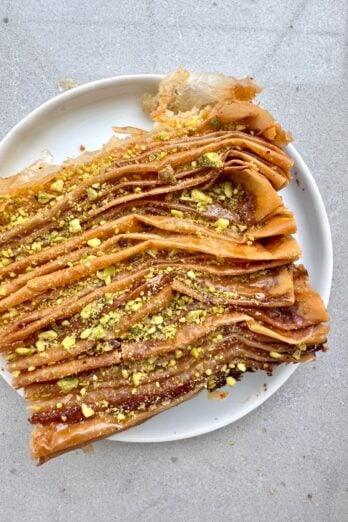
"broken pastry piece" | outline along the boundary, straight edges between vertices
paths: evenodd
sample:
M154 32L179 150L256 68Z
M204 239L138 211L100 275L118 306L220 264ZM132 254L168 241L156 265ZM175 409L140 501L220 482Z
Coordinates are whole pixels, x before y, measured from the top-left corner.
M328 316L319 295L309 287L306 269L297 263L301 250L292 235L296 230L296 221L277 192L290 182L293 160L280 148L291 139L269 113L251 101L261 88L251 79L237 80L219 75L196 75L180 70L161 81L157 95L144 97L144 107L154 119L154 129L149 132L127 127L125 140L113 138L101 151L82 155L59 166L36 165L0 182L1 221L0 226L0 350L13 377L13 387L24 389L32 425L31 456L40 464L61 453L134 426L194 396L203 389L213 390L226 384L233 387L245 372L260 370L270 374L279 364L312 361L317 350L325 350Z

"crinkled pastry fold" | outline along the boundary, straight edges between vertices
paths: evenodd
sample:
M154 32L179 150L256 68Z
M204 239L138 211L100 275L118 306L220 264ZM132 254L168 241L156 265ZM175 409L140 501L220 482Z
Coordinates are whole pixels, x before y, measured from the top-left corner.
M225 385L234 386L246 371L263 370L270 374L280 363L299 363L314 359L317 350L325 350L328 316L319 295L309 286L306 269L297 263L301 250L292 235L297 230L294 217L277 191L289 183L293 161L280 147L291 139L267 111L251 101L261 88L251 79L239 80L218 75L196 75L180 69L161 82L157 95L144 98L144 106L156 123L151 133L130 127L116 129L129 135L124 139L114 138L100 151L88 153L55 167L38 162L15 176L0 181L0 349L13 376L13 387L23 388L34 429L31 442L31 456L41 463L63 452L129 428L192 397L204 388L210 390Z

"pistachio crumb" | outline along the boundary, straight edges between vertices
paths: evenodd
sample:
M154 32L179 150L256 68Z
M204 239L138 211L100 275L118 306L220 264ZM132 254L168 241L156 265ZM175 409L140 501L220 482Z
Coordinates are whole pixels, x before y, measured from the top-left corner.
M64 181L61 179L59 179L52 183L50 187L51 189L52 190L59 193L62 193L64 188Z
M93 238L87 241L88 246L93 247L91 248L95 248L99 246L100 246L101 242L102 241L98 238Z
M219 218L215 223L214 225L218 230L219 231L226 230L224 229L228 228L228 227L230 223L228 219L223 218Z
M75 336L66 336L62 341L62 346L66 349L68 350L74 346L75 346L76 342L76 340Z
M86 328L88 329L83 330L80 335L81 340L82 339L86 339L91 335L92 331L92 329L90 328Z
M35 350L34 348L21 347L16 349L15 348L15 353L19 355L27 356L33 354Z
M58 334L53 330L48 330L39 333L38 338L43 341L51 341L55 340L58 336Z
M78 387L79 383L79 382L78 378L72 377L65 377L65 378L58 380L57 383L58 387L65 393L69 393L72 390Z
M94 415L94 410L86 404L84 403L82 403L81 406L81 410L84 417L88 418Z
M178 210L172 209L171 211L171 215L174 217L178 218L182 218L184 217L184 213L183 212Z
M271 357L275 359L280 359L282 357L280 353L273 351L271 351L270 354Z
M72 233L76 233L82 230L81 227L79 219L75 218L69 222L69 231Z
M194 358L198 359L199 357L199 350L195 347L191 349L190 353Z
M224 163L217 152L209 152L202 155L202 156L198 158L198 164L202 167L222 168L224 165Z
M138 387L140 384L140 383L144 376L141 372L134 372L132 375L132 379L134 386Z
M94 189L92 187L88 187L86 191L89 200L95 200L98 196L98 192Z

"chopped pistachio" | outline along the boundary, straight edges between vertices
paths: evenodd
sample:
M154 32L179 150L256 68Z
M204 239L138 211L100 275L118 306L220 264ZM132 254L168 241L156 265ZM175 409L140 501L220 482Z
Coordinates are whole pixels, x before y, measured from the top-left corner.
M226 379L226 382L227 386L233 387L236 383L237 381L232 376L228 376Z
M190 279L196 279L196 275L194 271L189 271L188 270L187 275Z
M46 331L40 332L38 336L39 339L45 341L52 341L56 339L58 335L54 330L48 330Z
M101 242L102 241L98 238L93 238L87 241L88 246L92 247L93 248L100 246Z
M97 272L97 277L101 280L103 280L106 284L110 284L113 276L114 276L116 272L116 268L113 266L108 266L110 267L106 267L104 270L100 271Z
M240 362L240 363L237 364L237 369L242 372L245 372L246 371L246 367L245 364Z
M94 189L92 187L88 187L86 191L89 200L95 200L98 196L98 192Z
M158 171L158 178L160 182L167 184L175 185L177 182L177 180L175 176L175 172L172 166L168 164L164 167L164 168Z
M72 377L66 377L57 381L57 384L61 390L65 393L69 393L72 390L78 387L79 383L79 382L78 378Z
M82 339L86 339L91 335L92 331L92 329L90 328L86 328L88 329L83 330L80 335L81 340Z
M42 243L40 241L36 241L34 242L33 242L31 246L31 250L34 252L40 252L42 249Z
M197 116L189 120L185 121L184 125L186 126L184 127L189 127L196 126L199 120Z
M144 376L141 372L134 372L132 375L132 380L135 387L136 385L136 387L140 385L140 383Z
M224 230L228 227L230 223L228 219L223 218L219 218L215 223L214 225L219 231Z
M151 323L155 325L159 325L162 324L164 319L163 318L161 315L154 315L151 319Z
M68 350L74 346L75 346L76 342L76 340L75 336L67 336L62 340L62 344L64 348Z
M224 186L224 193L226 197L231 198L233 194L233 190L232 185L230 182L225 182L223 188Z
M275 359L280 359L282 357L280 353L273 351L271 351L270 354L271 357Z
M7 248L9 249L3 249L1 252L2 256L4 256L6 258L14 257L14 253L11 248Z
M81 406L81 410L84 417L88 418L94 415L94 410L86 404L84 403L82 403Z
M105 314L99 319L99 323L104 326L110 321L111 317L109 314Z
M195 347L191 349L190 353L194 358L198 359L199 357L199 350Z
M170 139L171 138L171 134L169 132L162 130L164 131L162 131L157 135L158 139L163 140L161 141L166 141Z
M61 179L59 179L52 183L50 187L51 189L52 190L59 193L62 193L64 189L64 181Z
M81 227L79 219L75 218L69 222L69 231L72 233L76 233L80 231L81 231Z
M20 375L21 372L18 370L16 370L12 372L13 377L16 378Z
M201 203L205 205L210 204L211 204L213 200L212 199L211 197L200 190L198 189L193 189L191 193L191 199L197 203Z
M214 389L216 387L216 383L214 378L210 378L207 383L207 388L210 390Z
M112 265L107 267L103 270L105 276L107 277L111 277L115 275L116 270L115 266Z
M205 372L206 375L208 376L212 375L212 371L209 367Z
M174 217L178 218L182 218L184 217L184 213L183 212L178 210L172 209L171 211L171 215Z
M203 320L206 315L207 312L204 310L192 310L188 312L186 316L186 320L189 322L195 322L196 324L200 324Z
M95 340L99 340L104 338L106 334L104 328L100 324L98 325L92 329L91 338Z
M80 315L84 320L86 320L96 315L100 312L103 305L95 301L93 302L92 302L87 305L81 310Z
M209 152L202 155L202 156L198 158L198 164L202 167L222 168L224 166L224 162L221 159L218 153L214 152Z
M212 308L212 312L216 314L220 314L224 313L225 310L224 309L222 306L215 306L213 307Z
M121 372L123 378L127 379L129 377L129 373L126 369L122 369Z
M35 345L37 349L39 352L43 352L46 348L47 345L46 342L40 339L37 341L36 341Z
M42 204L46 204L55 197L53 194L51 194L44 192L40 192L37 197L39 203Z
M35 349L33 348L22 347L20 348L15 349L15 353L19 355L26 356L33 354L35 351Z
M134 299L136 300L131 300L126 303L125 309L127 312L132 311L136 311L140 309L142 305L142 300L139 298Z
M126 418L124 414L122 413L118 413L116 418L117 418L118 421L122 421L123 420Z

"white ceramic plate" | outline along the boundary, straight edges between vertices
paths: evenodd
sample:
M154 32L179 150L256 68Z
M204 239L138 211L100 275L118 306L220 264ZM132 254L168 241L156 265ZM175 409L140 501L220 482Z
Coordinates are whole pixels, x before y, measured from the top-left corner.
M36 160L44 149L48 149L54 157L54 163L59 163L69 156L78 155L80 144L91 150L98 148L110 138L112 125L132 125L145 128L151 128L151 122L141 110L140 101L144 92L155 91L161 75L136 75L116 77L87 84L64 93L50 100L23 119L0 143L0 176L10 176ZM195 398L119 435L113 436L114 440L133 442L154 442L188 438L215 430L239 419L260 405L282 385L296 369L296 365L280 366L271 378L260 372L246 375L230 393L226 400L209 399L204 391ZM287 188L281 192L287 206L295 212L299 230L297 237L303 252L302 260L309 271L311 283L320 293L327 305L329 297L332 275L332 245L328 218L320 194L310 171L294 147L290 145L287 152L294 158L297 183L293 180ZM10 383L10 375L2 370L1 375Z

